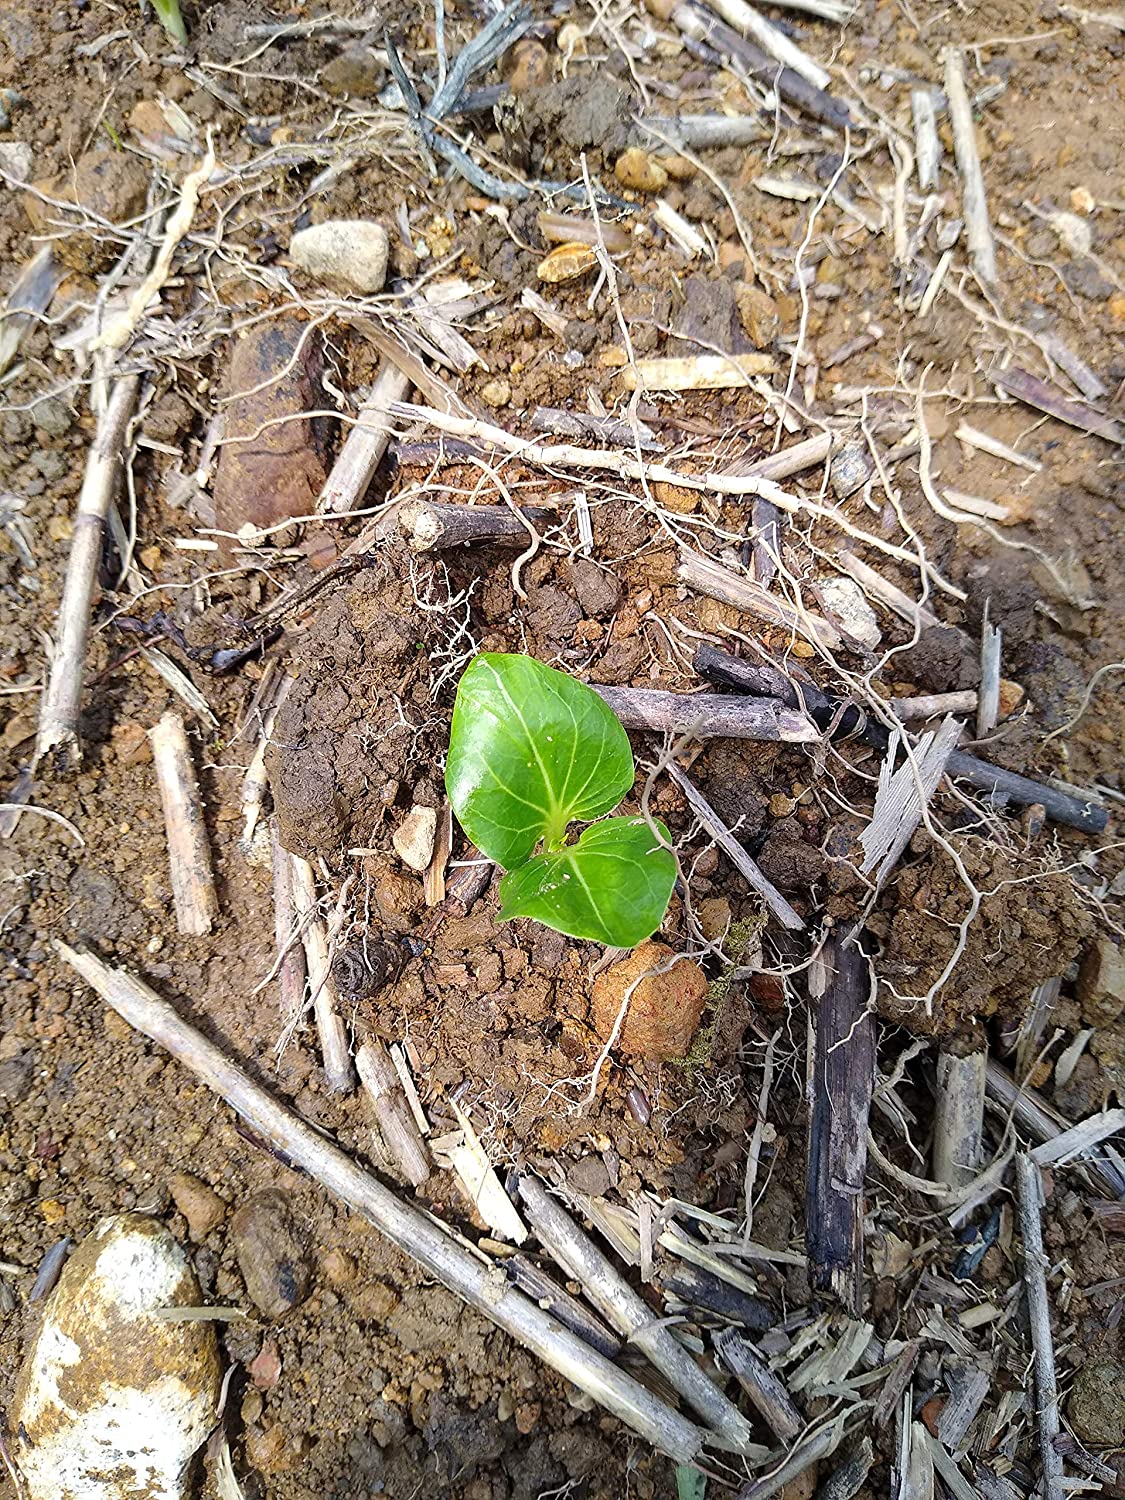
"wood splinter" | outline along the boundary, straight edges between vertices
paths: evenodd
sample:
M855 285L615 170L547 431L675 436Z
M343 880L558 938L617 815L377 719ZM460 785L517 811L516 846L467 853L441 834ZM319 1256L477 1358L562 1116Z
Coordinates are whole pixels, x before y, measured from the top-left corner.
M771 698L742 698L707 693L681 694L654 689L603 686L591 684L627 729L643 729L680 735L690 734L697 738L734 738L792 743L811 743L819 738L819 732L804 715Z
M398 525L411 550L420 553L451 549L462 545L495 541L526 544L528 537L528 525L516 512L504 506L484 505L480 506L413 500L405 503L398 514ZM529 508L525 513L531 522L549 516L549 512Z
M167 711L149 733L165 824L173 899L178 931L186 935L208 934L219 909L202 806L183 720L175 711Z
M416 1189L422 1187L430 1176L431 1164L429 1152L410 1107L389 1050L383 1042L377 1039L361 1046L356 1054L355 1063L361 1084L372 1101L380 1135L388 1153L407 1181Z
M346 1030L338 1013L336 986L332 977L327 930L319 915L313 870L308 861L290 854L290 874L293 905L301 927L315 1018L327 1083L333 1093L350 1093L355 1085L355 1075L350 1054Z

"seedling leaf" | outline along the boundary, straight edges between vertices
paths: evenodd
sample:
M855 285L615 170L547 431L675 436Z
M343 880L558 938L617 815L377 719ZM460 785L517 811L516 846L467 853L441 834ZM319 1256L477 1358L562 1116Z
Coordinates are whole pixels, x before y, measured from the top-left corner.
M603 700L585 685L524 655L485 653L474 658L460 679L453 717L445 780L452 807L465 832L481 851L507 871L525 863L542 840L549 850L562 847L570 821L590 821L615 808L634 783L632 752L624 728Z
M500 883L501 918L530 917L566 934L620 948L630 948L650 937L660 924L669 901L676 876L676 860L669 850L659 845L646 819L621 817L599 822L586 829L576 844L534 858L508 873ZM660 835L666 839L668 830L656 822Z

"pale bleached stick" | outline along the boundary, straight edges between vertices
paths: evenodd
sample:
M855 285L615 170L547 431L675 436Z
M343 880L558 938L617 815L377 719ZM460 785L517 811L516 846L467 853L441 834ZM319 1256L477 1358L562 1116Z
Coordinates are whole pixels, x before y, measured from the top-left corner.
M387 1151L411 1186L418 1190L428 1180L431 1168L430 1155L409 1105L393 1060L385 1044L377 1039L361 1045L354 1061L361 1084L371 1099L382 1139Z
M978 1174L981 1153L987 1054L982 1050L962 1056L943 1049L938 1056L936 1076L936 1106L933 1155L933 1178L956 1188L966 1185Z
M987 603L982 626L981 651L981 680L978 699L976 731L978 739L984 739L995 727L998 721L1000 700L1000 678L1002 643L1002 631L990 623Z
M799 610L774 596L755 580L740 575L706 555L685 547L677 571L677 578L696 591L770 623L783 626L832 652L842 647L840 636L822 615L808 610Z
M763 458L751 460L737 460L729 466L728 472L777 481L790 477L826 461L831 455L837 437L830 431L824 431Z
M209 138L206 153L199 166L186 175L181 189L180 200L168 221L152 267L130 299L127 309L113 320L91 343L91 352L102 349L121 350L143 320L152 300L162 288L168 277L176 249L191 227L202 186L206 183L215 167L214 151Z
M962 55L957 48L946 49L944 60L944 78L956 158L962 186L962 204L968 245L976 273L983 282L993 286L997 278L995 248L971 107L965 83Z
M316 507L321 513L336 514L359 508L376 469L386 452L391 433L389 414L392 404L407 400L412 387L409 377L389 359L384 359L367 399L360 408L358 421L350 429L334 465L324 485Z
M1036 1411L1045 1500L1064 1500L1065 1489L1062 1457L1054 1446L1060 1430L1054 1351L1050 1325L1050 1302L1046 1278L1046 1258L1043 1245L1041 1220L1042 1186L1039 1168L1027 1153L1020 1153L1016 1158L1019 1216L1024 1255L1024 1274L1035 1367Z
M55 652L47 688L41 703L35 753L36 762L55 749L63 750L76 766L82 760L79 727L83 679L95 584L108 515L119 479L127 429L136 407L140 377L128 374L113 381L88 458L73 525L73 535L58 618Z
M318 912L314 875L309 861L290 853L290 880L295 913L301 928L316 1024L328 1086L333 1092L346 1093L354 1089L355 1079L345 1027L338 1013L336 987L332 978L326 927Z
M212 873L210 854L202 806L183 721L174 711L167 711L149 733L165 823L172 891L178 931L186 935L208 934L219 909Z
M831 81L829 73L816 63L781 31L744 0L706 0L709 6L738 32L752 40L769 55L804 78L817 89L827 90Z
M961 423L955 433L955 437L964 444L1034 473L1040 472L1043 467L1042 463L1019 452L992 435L981 431L966 423Z
M735 738L809 744L819 738L819 732L808 718L775 699L713 694L679 694L661 690L590 685L608 704L626 728L681 735L690 734L697 738Z
M275 962L280 998L280 1013L284 1035L296 1025L303 1009L307 972L303 942L298 929L292 891L291 856L280 844L276 814L270 821L271 858L276 956Z
M804 930L805 922L785 898L771 883L695 786L673 761L665 767L669 775L684 794L693 813L746 880L753 890L759 894L785 928L794 931Z
M93 956L55 942L61 957L129 1024L170 1053L226 1102L256 1133L368 1221L441 1284L502 1329L659 1450L681 1464L698 1459L707 1435L566 1329L510 1284L494 1264L459 1243L437 1220L405 1202L313 1128L273 1098L149 988L122 970L112 969Z
M928 607L915 601L860 559L847 552L840 552L835 558L836 565L855 580L872 597L913 626L923 629L939 626L941 622Z
M986 1073L986 1093L1006 1111L1011 1112L1017 1124L1039 1143L1048 1144L1064 1134L1067 1128L1056 1111L1052 1110L1035 1090L1027 1086L1019 1087L1011 1076L997 1063L989 1061ZM1097 1161L1084 1153L1078 1158L1082 1167L1097 1179L1100 1189L1114 1199L1125 1199L1125 1178L1110 1160Z
M1061 1165L1090 1152L1104 1140L1125 1130L1125 1107L1119 1107L1091 1116L1063 1131L1056 1137L1033 1148L1029 1154L1037 1166Z
M932 89L919 87L911 90L910 94L914 133L916 167L919 186L924 192L932 191L938 185L941 156L941 147L936 126L936 114Z
M751 1443L751 1427L721 1390L713 1383L646 1304L536 1177L526 1173L519 1181L519 1195L536 1236L569 1275L579 1282L586 1296L607 1321L633 1343L707 1422L713 1432L738 1450Z
M642 389L671 392L736 388L751 385L754 377L775 372L776 363L772 356L760 353L744 353L735 355L702 355L691 357L663 357L638 361L622 370L619 379L626 390Z

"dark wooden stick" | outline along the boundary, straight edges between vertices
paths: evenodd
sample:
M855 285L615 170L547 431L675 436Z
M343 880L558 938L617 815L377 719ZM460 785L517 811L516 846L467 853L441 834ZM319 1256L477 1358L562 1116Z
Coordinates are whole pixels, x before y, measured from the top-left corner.
M528 527L515 512L503 506L485 505L481 506L414 500L404 503L398 515L398 525L412 550L422 552L450 549L461 545L494 541L527 543L529 536ZM544 518L550 512L528 509L526 513L530 521Z
M776 1313L769 1303L722 1279L710 1271L683 1261L664 1258L656 1279L660 1290L693 1308L736 1322L744 1328L761 1334L776 1322Z
M964 780L1000 802L1007 801L1021 806L1042 805L1050 819L1092 835L1104 831L1108 821L1108 811L1094 802L1074 797L1049 785L990 764L964 752L954 751L947 760L946 773ZM891 732L853 706L845 707L809 682L789 682L787 690L771 689L771 694L790 707L798 707L798 684L805 700L804 707L810 718L823 730L832 725L836 735L857 733L864 742L880 750L887 749ZM699 675L712 682L733 687L748 693L758 693L761 667L744 661L706 642L697 649L694 664Z
M808 1141L806 1204L806 1245L813 1286L834 1293L853 1315L859 1314L862 1300L864 1183L867 1163L867 1134L875 1072L875 1026L869 1006L870 982L869 964L858 948L831 937L810 970L808 1081L811 1117Z
M1029 373L1016 366L1004 371L995 372L988 378L1005 394L1064 423L1116 444L1125 443L1125 427L1097 409L1069 399Z
M608 687L591 684L626 727L680 735L689 733L698 738L731 738L794 743L811 743L820 737L815 725L801 714L770 698L742 698L711 694L679 694L661 690L623 687Z
M803 1430L806 1424L781 1380L769 1368L752 1344L734 1329L726 1329L713 1340L719 1358L733 1374L767 1424L782 1443L791 1444Z
M519 1253L504 1260L502 1264L510 1281L562 1324L607 1358L614 1359L621 1353L622 1343L595 1313L563 1288L540 1266L526 1255Z

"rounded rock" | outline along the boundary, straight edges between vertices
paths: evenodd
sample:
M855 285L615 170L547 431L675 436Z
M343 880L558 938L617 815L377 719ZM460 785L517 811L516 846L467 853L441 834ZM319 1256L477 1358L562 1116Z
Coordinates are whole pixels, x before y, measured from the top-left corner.
M214 1325L204 1321L165 1321L152 1315L162 1308L199 1305L202 1293L183 1249L159 1221L140 1214L126 1214L102 1220L68 1260L19 1375L12 1412L16 1462L24 1478L28 1500L118 1500L150 1494L176 1500L188 1495L192 1459L213 1428L221 1375Z
M368 220L329 220L299 231L290 242L289 253L293 263L312 277L346 291L367 295L378 293L385 285L389 249L387 232L381 224Z
M647 152L638 147L630 147L616 160L614 171L618 182L627 189L647 193L658 192L667 185L668 174L662 165Z

